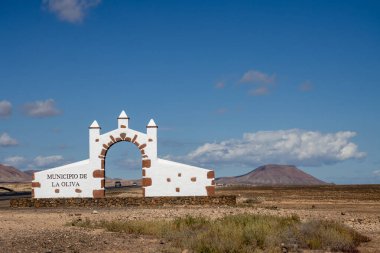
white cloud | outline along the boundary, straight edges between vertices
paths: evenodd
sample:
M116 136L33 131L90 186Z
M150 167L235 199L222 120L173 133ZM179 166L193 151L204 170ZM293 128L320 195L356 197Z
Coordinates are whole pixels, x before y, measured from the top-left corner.
M0 118L5 117L9 117L11 115L12 111L12 106L10 102L6 100L2 100L4 101L0 101Z
M276 76L274 75L269 75L265 73L261 72L257 70L249 70L244 74L240 80L240 82L245 83L262 83L267 84L274 83L276 78Z
M24 165L27 161L27 159L21 156L10 156L12 157L8 157L3 160L3 162L5 165L17 167Z
M0 135L0 146L5 147L14 146L18 144L17 140L13 138L9 135L6 133L4 133Z
M33 159L25 158L26 157L15 155L17 156L12 156L5 158L2 162L3 164L13 166L19 168L38 169L44 169L58 166L63 164L65 160L64 160L63 156L59 155L45 156L38 156Z
M269 93L269 90L267 86L262 86L258 87L249 91L249 95L256 96L260 96L265 95Z
M379 176L380 178L380 170L376 170L374 172L373 170L373 174L376 176Z
M34 160L34 165L38 167L42 167L43 168L56 166L62 164L62 163L64 160L63 156L59 155L53 155L51 156L37 156Z
M211 164L215 166L219 164L229 164L241 166L255 166L269 163L290 164L294 164L298 166L320 166L324 164L331 164L350 159L360 159L367 155L363 152L358 151L358 146L349 140L357 134L348 130L334 133L322 133L315 131L308 131L297 129L291 129L289 130L267 131L261 131L254 133L245 133L242 139L232 139L219 142L204 144L180 159L188 161L196 161L202 164Z
M60 112L55 106L55 101L52 99L48 99L44 101L37 101L25 104L23 109L24 109L25 114L31 117L35 117L39 118L46 117L54 116L60 114Z
M43 0L44 6L51 12L57 15L60 20L72 23L78 23L82 22L86 14L87 10L100 4L101 0Z

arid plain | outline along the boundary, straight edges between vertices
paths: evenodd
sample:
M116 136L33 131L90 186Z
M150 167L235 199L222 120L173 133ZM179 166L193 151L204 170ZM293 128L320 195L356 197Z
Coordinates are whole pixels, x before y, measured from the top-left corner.
M322 220L333 220L348 225L372 240L361 244L358 249L361 252L380 252L380 185L329 185L325 186L295 187L219 187L216 191L216 195L228 195L232 194L238 196L238 202L236 207L222 206L170 206L152 207L98 208L87 209L83 208L43 208L39 209L31 208L14 209L9 207L9 199L0 200L0 252L154 252L167 251L170 242L153 236L107 232L101 229L89 229L71 226L71 222L81 220L148 220L171 219L188 215L217 218L240 213L259 214L266 214L280 216L298 215L302 221L317 219ZM141 188L122 188L108 191L106 196L141 196ZM3 184L0 185L23 191L28 189L28 185L22 185Z

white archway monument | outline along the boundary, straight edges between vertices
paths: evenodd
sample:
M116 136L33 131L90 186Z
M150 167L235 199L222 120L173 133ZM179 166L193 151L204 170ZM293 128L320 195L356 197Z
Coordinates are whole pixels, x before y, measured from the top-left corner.
M158 127L152 118L146 127L146 134L129 128L129 118L123 110L118 118L118 128L103 134L100 133L101 128L96 120L89 126L89 159L34 173L32 185L32 198L101 198L105 197L105 181L106 159L107 151L115 144L122 141L126 141L135 144L141 153L142 167L142 184L144 197L175 196L209 196L215 193L214 171L158 158L157 153L157 133Z

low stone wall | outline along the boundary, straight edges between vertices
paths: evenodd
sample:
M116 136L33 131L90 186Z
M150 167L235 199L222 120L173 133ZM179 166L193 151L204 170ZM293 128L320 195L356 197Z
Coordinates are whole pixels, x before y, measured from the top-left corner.
M10 206L16 208L34 207L37 208L66 207L117 207L140 206L159 206L182 205L230 205L228 206L236 205L236 196L209 196L201 197L197 196L198 197L127 197L114 197L97 199L91 198L60 198L40 199L26 198L12 199L10 202Z

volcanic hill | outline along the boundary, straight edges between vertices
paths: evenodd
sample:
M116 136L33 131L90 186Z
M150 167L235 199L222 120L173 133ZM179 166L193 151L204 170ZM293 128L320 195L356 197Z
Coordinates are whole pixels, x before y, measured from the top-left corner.
M8 166L0 164L0 182L24 182L31 181L32 179L32 174L29 174L21 171L11 166Z
M216 181L217 184L233 185L254 185L258 186L269 185L267 186L274 185L323 185L328 184L306 173L299 169L295 166L291 165L283 165L269 164L267 165L261 166L246 174L238 176L232 177L225 177L217 178Z

